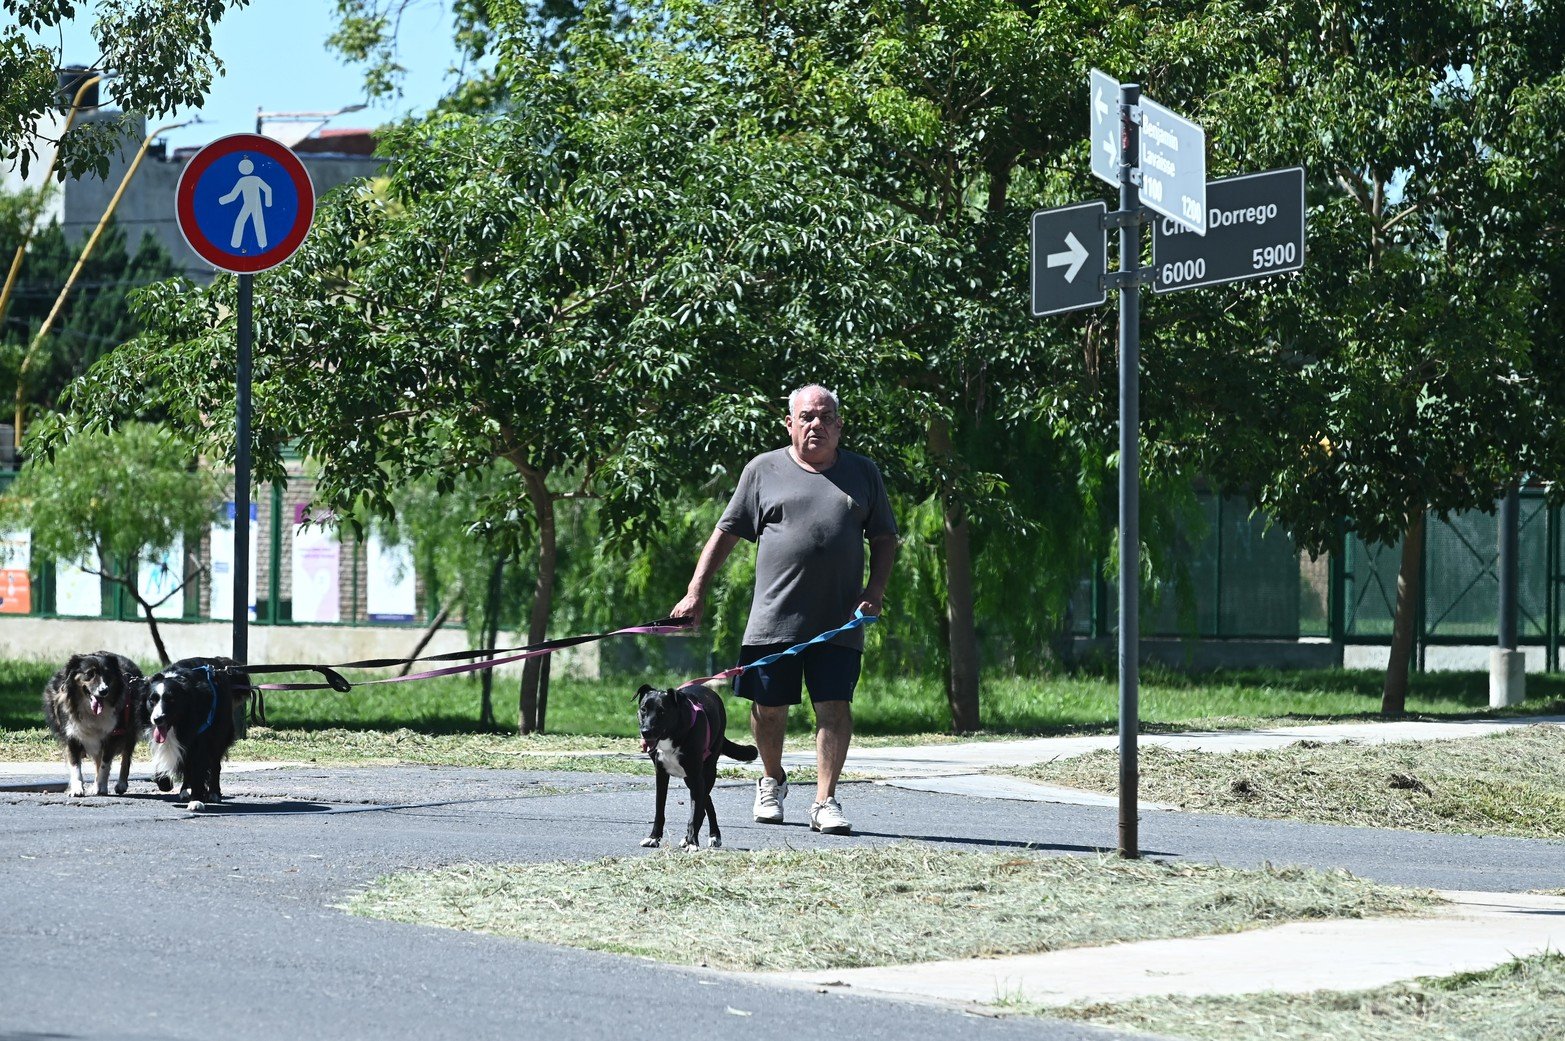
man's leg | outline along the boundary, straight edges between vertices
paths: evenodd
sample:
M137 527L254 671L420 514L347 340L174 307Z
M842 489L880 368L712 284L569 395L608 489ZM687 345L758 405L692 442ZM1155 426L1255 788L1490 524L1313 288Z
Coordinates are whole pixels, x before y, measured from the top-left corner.
M816 802L822 802L835 795L836 785L844 764L853 732L853 722L850 701L821 701L814 704L818 727L816 736L818 775Z
M785 820L783 805L787 792L786 776L781 762L788 711L788 705L770 706L751 704L751 727L763 766L764 774L757 782L752 814L757 823L781 824Z
M781 758L784 745L789 705L767 706L751 704L751 729L765 775L780 780L785 779Z

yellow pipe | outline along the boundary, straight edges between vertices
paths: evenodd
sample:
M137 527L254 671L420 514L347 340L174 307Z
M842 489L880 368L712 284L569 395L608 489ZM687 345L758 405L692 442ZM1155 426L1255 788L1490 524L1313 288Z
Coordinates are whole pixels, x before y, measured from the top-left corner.
M11 295L25 251L34 233L38 214L34 213L27 221L22 231L22 239L16 250L4 285L0 292L0 327L2 327L8 308ZM82 99L88 89L103 78L102 73L86 79L78 89L73 99L61 136L62 143L72 126L79 111ZM47 192L59 152L58 146L51 155L43 175L41 191Z
M80 255L48 315L29 346L19 369L15 397L15 443L20 450L25 416L25 376L42 342L51 329L64 304L75 281L112 215L152 141L161 134L194 123L196 118L161 126L144 137L136 154Z

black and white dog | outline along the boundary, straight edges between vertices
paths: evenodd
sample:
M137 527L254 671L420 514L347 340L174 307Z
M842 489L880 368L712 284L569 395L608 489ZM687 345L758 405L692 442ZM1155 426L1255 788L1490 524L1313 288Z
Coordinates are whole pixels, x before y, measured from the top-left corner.
M139 668L128 658L105 650L93 653L73 655L48 681L43 692L43 707L47 724L63 748L68 772L67 791L76 798L86 795L81 766L84 755L93 761L96 773L93 794L106 795L112 760L119 755L121 762L115 793L126 793L133 750L140 735L146 682Z
M232 658L220 657L181 659L152 676L148 681L146 721L151 728L151 762L154 780L161 791L171 791L175 777L182 780L179 801L189 801L189 809L202 810L206 801L221 802L220 766L235 739L233 711L235 697L247 695L251 680Z
M758 753L754 746L737 744L726 738L726 711L721 695L701 684L674 689L658 689L644 684L638 691L638 726L643 746L656 766L656 801L651 833L640 844L646 847L660 847L665 825L665 808L670 776L683 778L690 793L691 816L681 848L696 848L703 816L708 821L709 847L721 847L720 829L711 798L720 754L746 763L755 760Z

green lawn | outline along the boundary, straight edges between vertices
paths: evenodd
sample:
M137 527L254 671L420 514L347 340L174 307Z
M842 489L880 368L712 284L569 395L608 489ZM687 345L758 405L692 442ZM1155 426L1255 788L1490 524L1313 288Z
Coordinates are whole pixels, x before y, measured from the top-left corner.
M1141 721L1147 730L1211 726L1240 726L1262 721L1304 721L1378 718L1382 675L1372 671L1234 671L1191 676L1151 669L1143 671L1140 688ZM273 692L267 696L268 720L274 729L308 731L332 729L392 732L403 728L427 734L479 734L480 686L470 677L443 678L358 687L351 691ZM982 707L985 732L994 735L1050 734L1113 729L1117 726L1117 683L1111 676L997 677L985 682ZM854 704L857 736L868 741L944 735L950 723L941 680L864 678ZM639 676L590 681L556 678L549 689L546 723L552 733L620 737L634 736L634 692L641 682L678 682L681 677ZM1486 713L1488 676L1484 673L1428 673L1414 676L1407 708L1411 714L1443 717ZM56 664L0 660L0 732L42 728L41 691ZM1565 704L1565 675L1529 675L1526 712L1559 712ZM495 685L494 699L499 732L515 731L517 679L501 675ZM795 712L792 725L798 735L810 732L808 712ZM730 700L730 713L736 725L744 715L744 704Z

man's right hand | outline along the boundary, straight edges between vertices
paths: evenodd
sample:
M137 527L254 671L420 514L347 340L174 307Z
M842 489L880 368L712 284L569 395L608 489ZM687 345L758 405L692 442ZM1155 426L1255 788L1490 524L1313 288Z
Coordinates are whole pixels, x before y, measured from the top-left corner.
M692 630L700 626L703 606L701 597L693 594L688 594L679 601L670 612L670 616L674 618L688 619Z

